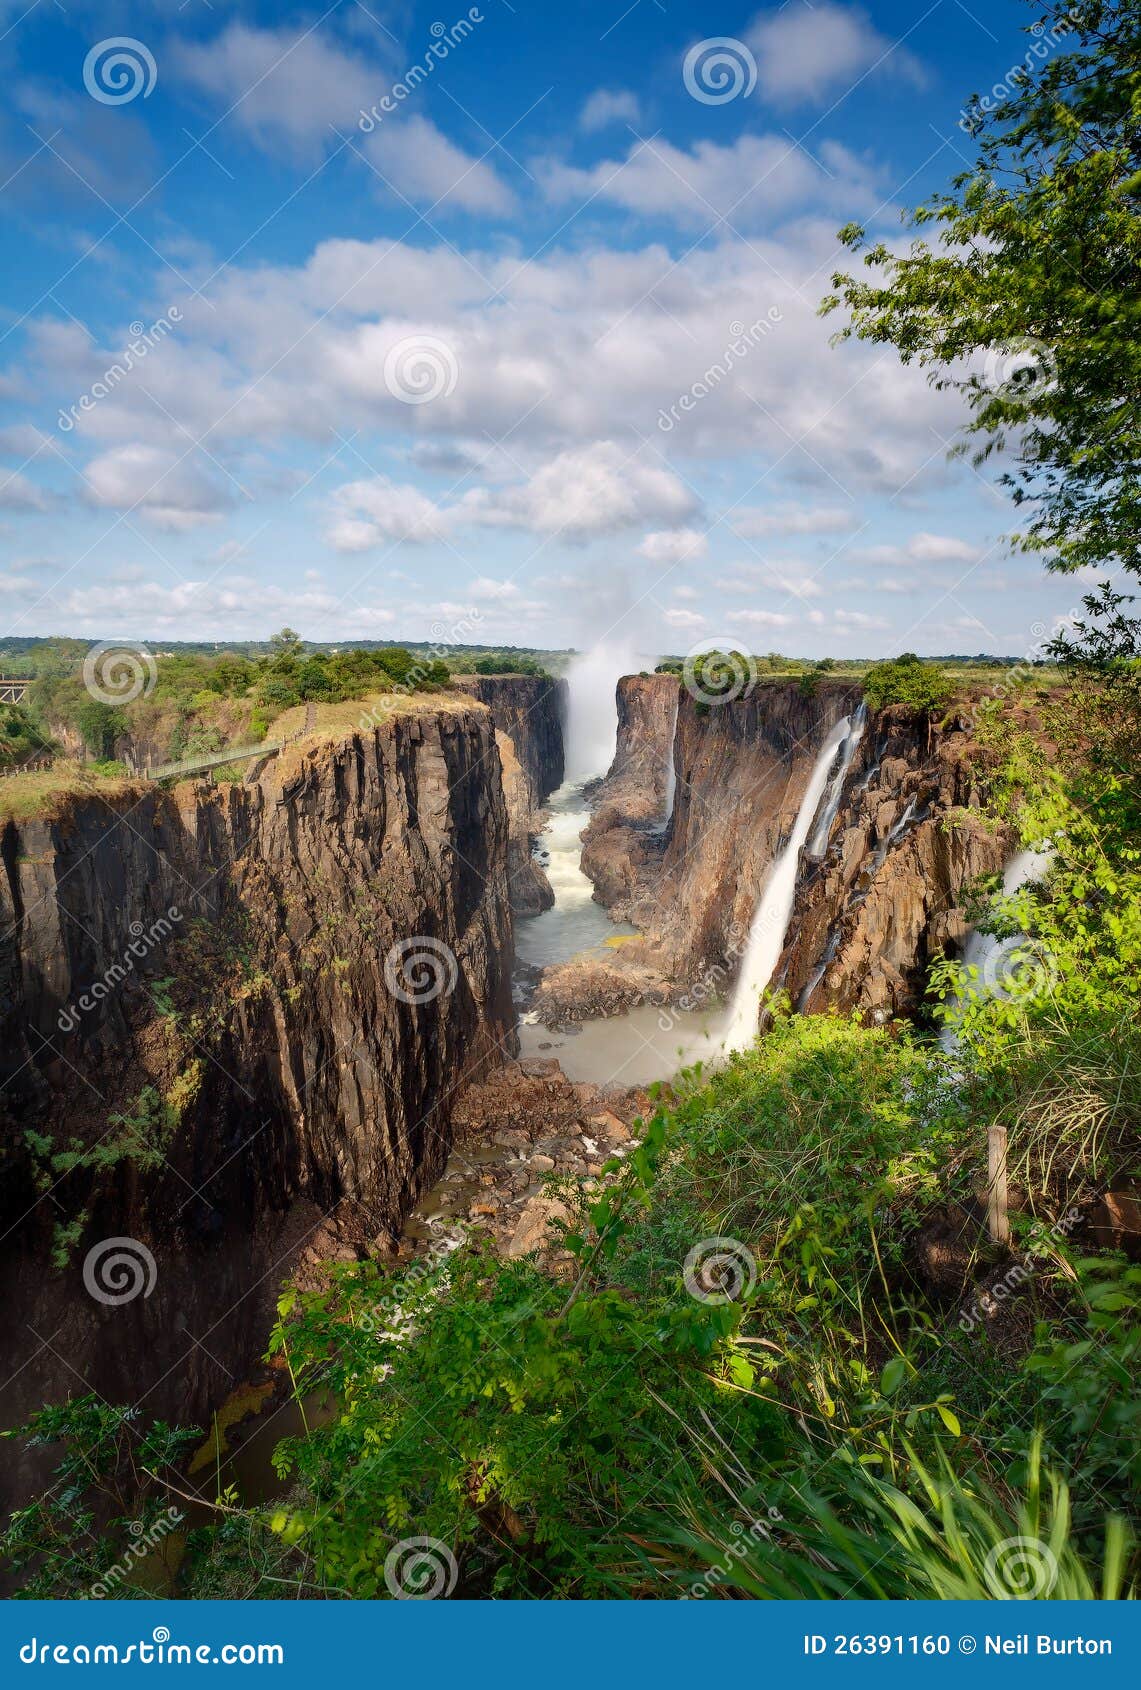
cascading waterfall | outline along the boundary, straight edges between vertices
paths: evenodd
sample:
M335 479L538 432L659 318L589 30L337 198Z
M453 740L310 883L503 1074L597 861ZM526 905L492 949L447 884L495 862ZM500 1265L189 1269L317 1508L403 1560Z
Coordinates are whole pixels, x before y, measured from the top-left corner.
M516 924L516 953L519 961L532 967L546 967L603 944L608 938L633 932L628 924L614 923L594 897L594 887L581 868L581 834L590 819L590 810L582 789L587 782L605 774L614 753L617 723L616 687L619 677L637 667L638 659L631 646L609 642L573 660L567 673L569 695L565 736L566 775L563 785L548 798L549 820L540 841L540 860L546 871L555 899L551 908Z
M827 795L819 820L813 831L807 847L810 856L819 857L824 855L838 808L843 787L866 726L867 714L866 704L861 703L853 717L843 740L835 770L829 783Z
M988 989L991 960L1013 943L1010 939L1001 939L976 927L971 930L964 945L961 961L965 968L977 970L970 978L976 991ZM1016 853L1008 862L1003 872L1002 893L1004 898L1012 897L1025 886L1042 878L1055 854L1052 848L1042 849L1025 848ZM940 1037L940 1043L945 1051L953 1054L959 1042L959 1027L966 1000L960 995L950 1006L950 1018L945 1024Z
M568 698L565 744L566 761L565 784L577 787L605 773L614 754L617 723L616 688L621 676L637 671L640 659L631 646L621 641L602 644L572 661L567 670Z
M760 999L779 960L794 901L800 854L828 788L828 797L819 823L827 838L841 798L840 785L829 783L837 753L854 731L854 721L846 716L832 729L816 761L790 837L770 869L751 928L738 981L733 996L723 1041L726 1053L748 1047L757 1037Z
M680 698L680 690L679 697L674 706L666 751L664 816L661 826L662 831L668 828L672 818L676 794L675 746Z

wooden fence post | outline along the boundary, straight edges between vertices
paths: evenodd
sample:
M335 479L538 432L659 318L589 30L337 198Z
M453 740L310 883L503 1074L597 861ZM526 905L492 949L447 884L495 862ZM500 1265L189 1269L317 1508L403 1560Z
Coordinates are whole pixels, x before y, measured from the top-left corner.
M1009 1242L1008 1188L1007 1169L1007 1130L1005 1126L993 1124L988 1127L988 1190L987 1213L989 1236L993 1243L1005 1245Z

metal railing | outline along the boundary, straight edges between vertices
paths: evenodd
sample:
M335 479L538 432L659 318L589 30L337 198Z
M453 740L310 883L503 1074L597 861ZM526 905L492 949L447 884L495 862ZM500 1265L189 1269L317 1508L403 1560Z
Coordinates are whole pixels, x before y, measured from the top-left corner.
M290 743L288 739L249 746L227 748L221 751L148 767L142 771L145 779L156 780L176 778L242 761L276 754Z

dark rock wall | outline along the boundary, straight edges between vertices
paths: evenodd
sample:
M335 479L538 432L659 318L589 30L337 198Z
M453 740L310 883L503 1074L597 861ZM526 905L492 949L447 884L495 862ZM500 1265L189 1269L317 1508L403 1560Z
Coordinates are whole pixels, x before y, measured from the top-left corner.
M453 685L489 707L498 738L509 824L509 883L512 908L520 915L532 915L552 906L554 898L548 879L532 855L533 840L542 827L542 807L547 797L563 782L565 766L563 727L566 711L566 683L543 677L474 675L454 678Z
M486 709L441 701L392 715L380 728L282 755L251 785L140 786L115 801L63 799L50 818L7 823L0 838L0 1146L4 1176L0 1190L0 1351L5 1358L0 1424L11 1424L33 1405L87 1388L185 1420L201 1414L264 1342L273 1295L308 1228L331 1212L344 1249L393 1234L413 1201L440 1175L450 1144L452 1098L461 1081L481 1077L516 1047L509 984L512 944L507 874L508 828L494 728ZM157 1267L153 1291L121 1306L106 1306L84 1288L82 1265L93 1245L120 1234L145 1244ZM162 1124L140 1130L149 1150L101 1169L52 1165L59 1154L117 1141L147 1087L165 1104ZM48 1267L61 1227L79 1221L64 1268Z

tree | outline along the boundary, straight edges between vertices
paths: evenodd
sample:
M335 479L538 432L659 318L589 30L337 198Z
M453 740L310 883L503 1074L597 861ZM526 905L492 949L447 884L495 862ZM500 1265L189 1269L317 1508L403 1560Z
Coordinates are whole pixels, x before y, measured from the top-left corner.
M284 627L269 638L269 643L274 652L275 656L294 656L298 651L302 643L301 636L289 627Z
M924 662L912 654L904 654L900 658L875 664L867 671L863 681L864 696L870 707L876 710L895 704L905 705L914 710L929 713L942 709L947 703L953 690L950 680L937 665Z
M1010 75L998 97L972 97L961 125L979 143L976 161L943 193L907 216L911 228L939 230L937 246L919 236L904 255L879 242L864 254L873 282L837 273L822 313L847 305L851 321L839 334L897 346L903 359L929 367L935 386L958 388L970 407L969 433L983 438L976 463L1003 449L1009 454L1000 478L1030 519L1013 541L1022 550L1044 553L1049 568L1070 572L1088 565L1141 572L1141 88L1141 11L1132 0L1079 0L1066 9L1056 0L1033 28L1025 67ZM840 236L855 251L864 246L864 231L852 224Z

